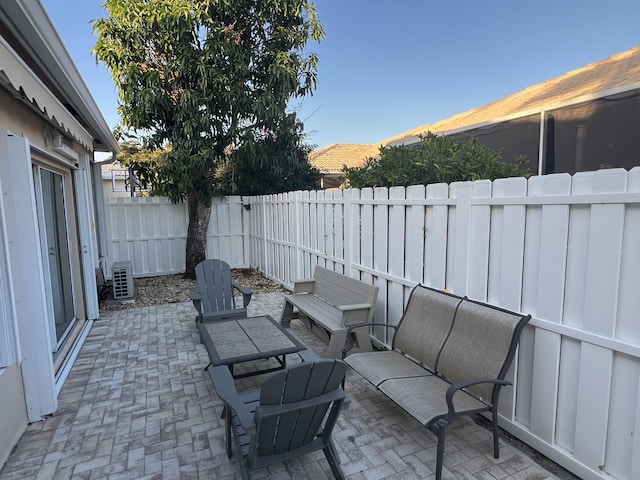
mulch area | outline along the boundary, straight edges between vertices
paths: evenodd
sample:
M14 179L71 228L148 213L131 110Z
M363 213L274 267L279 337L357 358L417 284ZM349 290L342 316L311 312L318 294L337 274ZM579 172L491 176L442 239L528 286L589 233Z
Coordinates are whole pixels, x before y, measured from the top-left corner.
M195 280L185 278L180 274L138 278L134 279L136 295L135 302L116 304L107 304L103 300L100 305L100 311L108 311L121 310L146 306L186 302L190 301L189 293L195 286ZM270 280L255 269L243 268L245 269L232 269L232 276L235 282L252 289L255 294L266 293L287 292L282 286Z

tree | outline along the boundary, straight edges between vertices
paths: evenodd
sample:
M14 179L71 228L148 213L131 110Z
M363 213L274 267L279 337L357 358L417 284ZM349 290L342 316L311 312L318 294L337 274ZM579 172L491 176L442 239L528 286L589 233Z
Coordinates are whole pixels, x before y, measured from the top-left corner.
M369 158L362 167L344 167L343 171L349 185L354 188L382 186L387 187L439 183L484 179L491 179L528 175L525 156L518 156L512 164L501 161L501 151L491 149L474 137L468 136L461 142L452 137L440 136L428 132L417 146L399 146L381 147L379 158Z
M105 0L104 6L110 17L94 21L94 30L99 37L93 52L108 67L118 90L121 123L132 130L145 132L149 148L163 147L168 141L172 148L164 153L156 171L157 181L166 195L174 202L187 201L189 216L186 252L186 276L193 278L195 266L205 258L206 234L213 198L217 193L215 178L218 167L226 161L228 152L233 150L254 151L256 145L278 132L281 124L287 121L286 107L291 99L314 93L317 77L317 55L304 51L309 38L319 42L325 34L316 16L315 5L307 0L128 0ZM261 160L248 157L258 166Z
M303 124L296 119L295 114L290 114L278 132L270 132L252 146L251 151L247 149L235 149L227 153L224 161L219 164L214 175L213 186L220 195L257 195L278 193L296 190L318 189L320 185L320 171L309 163L308 155L315 147L304 142ZM164 149L152 149L146 148L133 138L119 143L122 152L117 156L118 163L134 173L137 180L142 188L151 188L149 196L167 196L164 180L157 173L164 168L163 163L170 146Z
M227 160L218 171L216 182L218 189L225 194L256 195L278 193L296 190L318 189L320 185L320 171L309 163L308 156L314 147L304 143L303 125L296 119L295 114L291 114L281 127L277 134L271 134L258 141L250 150L246 147L235 150L229 155Z

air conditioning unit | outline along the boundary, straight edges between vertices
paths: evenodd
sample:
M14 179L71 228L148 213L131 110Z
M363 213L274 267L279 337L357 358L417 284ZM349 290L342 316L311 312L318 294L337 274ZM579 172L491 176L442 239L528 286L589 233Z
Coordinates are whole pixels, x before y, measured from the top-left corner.
M112 277L113 297L115 300L128 299L133 299L135 295L135 288L133 279L132 266L131 261L121 261L119 262L114 262L112 266Z

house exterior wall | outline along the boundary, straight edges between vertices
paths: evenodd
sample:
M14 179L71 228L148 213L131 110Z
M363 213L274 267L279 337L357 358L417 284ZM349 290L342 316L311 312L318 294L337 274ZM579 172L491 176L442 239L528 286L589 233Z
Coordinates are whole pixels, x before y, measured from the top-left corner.
M0 431L4 433L0 437L0 465L3 465L12 449L19 439L26 428L28 423L27 419L26 402L24 395L24 386L22 382L22 373L19 365L14 365L0 371L0 392L13 392L13 395L2 395L2 410L0 413Z
M113 182L111 178L104 179L102 180L103 186L104 197L115 198L119 197L122 198L131 197L131 195L127 188L123 179L115 179L115 185L116 191L114 191L114 186Z
M95 223L94 207L79 203L79 190L93 191L90 172L83 176L78 174L82 170L81 155L90 156L90 152L69 138L65 139L66 155L48 146L46 134L54 129L48 120L4 89L0 88L0 187L3 199L0 215L4 225L0 232L0 247L5 250L10 261L7 272L9 300L13 307L4 312L0 327L6 324L15 325L14 340L19 353L12 356L9 364L0 365L0 465L5 461L28 423L40 420L57 410L57 393L64 379L63 374L74 349L79 348L77 340L97 316L97 307L90 319L87 305L97 293L95 287L95 278L88 278L87 271L94 272L99 260L94 249L87 246L95 244L95 230L81 238L81 227ZM53 352L51 338L56 338L53 319L51 281L47 264L47 256L43 247L42 214L38 211L34 175L40 168L59 174L64 186L64 204L75 321ZM94 255L84 255L89 249ZM77 155L77 160L68 157Z
M13 97L7 90L0 88L0 126L5 129L22 136L29 138L30 144L42 149L46 149L46 142L44 134L44 128L49 127L40 116L30 109L22 102Z

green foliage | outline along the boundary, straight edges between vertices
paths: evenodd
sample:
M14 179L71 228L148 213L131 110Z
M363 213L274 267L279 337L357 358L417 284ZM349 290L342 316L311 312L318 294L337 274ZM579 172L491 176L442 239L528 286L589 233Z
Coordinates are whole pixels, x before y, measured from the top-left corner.
M460 181L503 178L517 176L528 176L529 172L524 167L527 159L523 156L518 156L512 165L501 161L501 151L491 149L475 138L467 136L462 143L451 137L441 136L429 132L423 136L418 146L400 146L380 147L380 158L369 158L363 167L342 168L349 186L356 188L383 186L388 187L440 183L449 183Z
M316 84L317 56L304 51L309 38L319 41L325 34L316 17L315 6L308 0L144 0L105 0L104 6L110 17L94 21L94 31L99 36L93 52L110 70L118 90L121 121L126 128L147 133L146 142L150 148L157 148L169 142L173 148L165 152L156 172L158 184L172 200L179 201L194 193L205 203L217 194L214 180L218 167L226 161L229 147L252 152L269 134L276 135L280 124L287 119L286 109L290 99L313 93ZM262 160L249 156L247 160L259 164Z
M229 161L221 167L219 181L221 193L231 195L257 195L279 193L300 190L319 189L320 179L320 172L308 163L307 156L312 149L308 146L301 146L299 150L299 163L295 166L289 168L286 172L280 167L274 164L269 165L261 169L257 169L251 163L238 158Z
M316 17L315 5L307 0L103 0L109 18L94 21L94 31L98 37L94 50L97 60L104 62L111 73L118 91L121 122L126 129L147 133L146 147L160 148L169 142L173 148L162 154L148 178L156 183L155 192L165 194L175 202L187 200L189 217L187 236L185 276L193 278L196 264L205 258L207 225L213 196L220 194L215 181L218 168L226 162L230 151L241 150L248 152L247 160L257 166L262 161L251 153L259 151L266 137L277 138L288 117L286 110L291 99L311 94L316 86L317 56L305 51L308 40L320 41L325 34Z
M320 180L320 171L309 164L308 155L314 147L304 143L303 125L296 118L295 114L289 114L280 125L277 132L269 132L257 141L234 150L225 163L218 170L215 181L218 190L223 194L258 195L319 188Z
M150 196L166 196L163 190L163 183L158 174L164 162L164 155L171 150L170 146L163 149L155 149L142 146L138 141L129 138L119 143L121 151L117 157L118 163L127 169L132 169L141 187L145 189L151 188ZM119 138L127 137L125 134Z
M281 126L277 135L270 132L251 146L251 151L248 147L232 150L219 165L210 179L218 195L256 195L278 193L296 190L317 189L320 183L320 171L308 163L308 155L314 147L304 143L303 126L292 113ZM165 163L170 156L171 146L164 149L152 149L144 147L134 140L128 140L120 143L121 153L117 156L118 161L123 167L132 169L142 188L151 188L150 196L167 196L165 189L167 184L161 173L167 168Z

